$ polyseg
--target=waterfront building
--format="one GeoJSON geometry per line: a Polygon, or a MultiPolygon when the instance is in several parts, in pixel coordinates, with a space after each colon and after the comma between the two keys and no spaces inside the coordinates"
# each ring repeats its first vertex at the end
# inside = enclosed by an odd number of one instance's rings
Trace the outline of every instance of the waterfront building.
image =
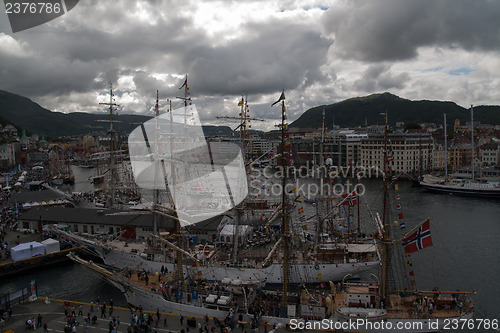
{"type": "MultiPolygon", "coordinates": [[[[430,169],[431,163],[431,155],[433,139],[429,133],[390,133],[388,136],[388,149],[391,151],[394,158],[390,165],[393,171],[399,174],[410,175],[414,175],[422,173],[430,169]]],[[[367,168],[383,170],[384,146],[384,135],[380,134],[373,134],[361,140],[360,153],[360,165],[367,168]]]]}

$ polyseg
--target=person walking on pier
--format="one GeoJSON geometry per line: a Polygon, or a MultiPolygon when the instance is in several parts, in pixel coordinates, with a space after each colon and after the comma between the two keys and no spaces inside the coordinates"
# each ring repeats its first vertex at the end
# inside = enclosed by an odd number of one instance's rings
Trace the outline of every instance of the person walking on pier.
{"type": "Polygon", "coordinates": [[[37,327],[42,327],[42,320],[43,318],[40,313],[37,318],[37,327]]]}
{"type": "Polygon", "coordinates": [[[48,327],[47,323],[44,323],[43,325],[44,333],[48,333],[48,327]]]}
{"type": "Polygon", "coordinates": [[[105,318],[106,310],[106,306],[105,302],[104,302],[101,308],[101,318],[105,318]]]}

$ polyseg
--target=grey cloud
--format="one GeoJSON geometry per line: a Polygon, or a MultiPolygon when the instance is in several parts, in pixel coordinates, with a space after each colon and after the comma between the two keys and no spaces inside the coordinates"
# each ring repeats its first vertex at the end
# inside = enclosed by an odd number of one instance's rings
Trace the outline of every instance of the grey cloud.
{"type": "Polygon", "coordinates": [[[318,68],[326,61],[327,51],[332,41],[322,37],[310,27],[289,22],[281,22],[277,24],[269,22],[267,23],[251,24],[245,27],[251,37],[243,38],[226,46],[214,48],[206,45],[201,46],[189,53],[196,56],[188,56],[186,66],[191,63],[190,69],[193,79],[193,88],[207,94],[239,94],[243,91],[248,91],[254,93],[267,93],[280,90],[304,87],[325,78],[318,68]]]}
{"type": "Polygon", "coordinates": [[[376,64],[368,67],[361,79],[354,81],[354,88],[366,92],[380,91],[384,91],[392,89],[400,89],[404,88],[405,84],[409,79],[408,73],[400,73],[395,75],[390,72],[390,66],[385,64],[376,64]]]}
{"type": "Polygon", "coordinates": [[[446,47],[488,51],[500,49],[500,1],[488,0],[465,0],[461,1],[447,0],[377,0],[365,1],[353,0],[345,3],[344,7],[331,7],[325,16],[323,22],[326,31],[335,36],[335,51],[338,56],[365,61],[403,60],[417,57],[419,47],[432,46],[441,46],[446,47]]]}

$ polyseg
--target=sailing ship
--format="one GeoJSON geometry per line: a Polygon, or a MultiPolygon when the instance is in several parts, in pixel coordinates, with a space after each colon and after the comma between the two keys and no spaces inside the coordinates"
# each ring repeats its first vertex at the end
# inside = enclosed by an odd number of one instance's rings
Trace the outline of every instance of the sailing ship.
{"type": "MultiPolygon", "coordinates": [[[[237,224],[247,191],[245,166],[240,148],[235,145],[220,147],[222,143],[212,142],[205,143],[196,108],[190,101],[186,78],[185,83],[184,106],[161,115],[156,106],[155,117],[134,130],[129,137],[130,156],[136,183],[143,188],[153,191],[153,205],[152,241],[136,243],[117,239],[104,240],[90,239],[77,235],[66,233],[68,237],[90,248],[110,267],[123,269],[141,264],[141,268],[150,272],[160,272],[162,268],[173,271],[179,260],[177,253],[182,246],[173,246],[177,238],[186,239],[190,237],[189,226],[202,221],[211,220],[215,223],[236,225],[233,230],[242,230],[237,224]],[[171,224],[166,247],[156,239],[160,216],[171,224]],[[178,223],[184,228],[181,235],[173,225],[178,223]],[[160,199],[160,192],[166,194],[167,198],[160,199]],[[166,202],[168,206],[161,205],[161,201],[166,202]]],[[[187,277],[194,272],[211,281],[221,281],[225,278],[264,281],[268,284],[282,284],[282,251],[277,251],[284,239],[278,239],[270,252],[267,243],[263,241],[274,230],[270,224],[281,215],[289,215],[290,211],[283,212],[283,204],[274,209],[267,221],[263,221],[262,232],[256,232],[260,239],[254,246],[248,246],[243,258],[237,256],[239,236],[233,237],[233,252],[222,249],[218,242],[197,245],[183,251],[187,254],[181,276],[187,277]]],[[[330,240],[311,248],[311,240],[304,251],[297,251],[290,265],[289,283],[300,284],[313,279],[320,284],[340,280],[347,274],[356,274],[369,270],[378,265],[380,256],[375,239],[371,238],[364,243],[359,240],[330,240]]],[[[294,247],[301,243],[294,237],[294,247]]]]}
{"type": "MultiPolygon", "coordinates": [[[[164,312],[187,316],[205,315],[224,320],[225,325],[230,326],[238,320],[249,321],[255,324],[265,323],[306,327],[305,323],[311,320],[332,325],[344,328],[343,323],[356,322],[354,326],[348,324],[349,329],[355,331],[380,331],[396,329],[414,332],[431,332],[440,330],[453,320],[466,320],[473,317],[473,304],[467,292],[434,290],[422,291],[414,288],[390,289],[391,259],[396,244],[401,241],[407,254],[411,253],[432,245],[428,219],[396,241],[388,222],[387,205],[388,172],[387,167],[387,145],[384,154],[384,199],[382,218],[376,218],[378,228],[382,235],[381,240],[383,251],[381,282],[345,282],[347,275],[337,287],[332,283],[317,291],[309,290],[305,282],[295,291],[290,289],[292,246],[294,235],[289,225],[289,205],[286,191],[282,195],[282,209],[279,246],[281,250],[281,291],[261,289],[261,281],[232,281],[226,278],[226,284],[232,282],[234,288],[230,291],[204,278],[197,258],[194,266],[198,273],[190,276],[183,276],[183,255],[190,256],[178,243],[176,249],[178,261],[174,270],[152,274],[144,270],[141,262],[118,273],[72,256],[74,260],[92,269],[121,290],[129,303],[147,310],[164,312]]],[[[285,135],[281,134],[281,166],[286,163],[285,135]]],[[[283,134],[285,126],[284,102],[282,102],[283,113],[281,126],[283,134]]],[[[176,219],[177,233],[174,237],[179,241],[180,219],[176,219]]],[[[286,186],[287,179],[284,173],[281,185],[286,186]]],[[[283,94],[278,102],[285,99],[283,94]]]]}
{"type": "Polygon", "coordinates": [[[420,182],[419,185],[426,189],[433,192],[471,196],[492,197],[500,197],[500,183],[482,182],[475,179],[475,159],[473,115],[473,107],[471,104],[471,148],[472,156],[471,163],[472,171],[471,180],[457,179],[448,179],[448,172],[447,143],[446,130],[446,114],[444,118],[445,140],[445,176],[444,178],[426,174],[420,182]]]}
{"type": "MultiPolygon", "coordinates": [[[[171,211],[170,217],[174,219],[176,226],[175,237],[177,244],[172,244],[158,236],[157,239],[176,250],[176,261],[174,270],[163,283],[161,279],[166,270],[161,267],[162,276],[156,271],[156,280],[150,284],[151,276],[143,269],[135,274],[132,270],[137,268],[141,269],[142,263],[124,270],[119,275],[94,264],[72,256],[73,260],[81,263],[97,272],[123,292],[128,302],[147,310],[154,310],[188,316],[204,314],[211,317],[224,318],[226,323],[238,320],[251,321],[258,325],[260,321],[273,324],[287,324],[292,317],[324,318],[326,309],[323,296],[308,292],[303,280],[302,293],[289,293],[288,286],[291,274],[290,258],[292,257],[290,251],[293,235],[289,226],[289,208],[286,191],[282,191],[280,239],[266,260],[267,262],[279,244],[280,250],[280,272],[282,292],[274,291],[264,292],[260,287],[266,280],[239,279],[239,283],[226,276],[225,282],[232,281],[233,288],[239,288],[242,292],[228,292],[227,287],[219,288],[218,283],[210,284],[204,276],[199,260],[182,249],[181,223],[186,225],[196,220],[196,216],[188,214],[187,204],[171,211]],[[199,273],[192,276],[184,276],[183,255],[196,260],[195,267],[199,273]]],[[[138,165],[135,170],[144,177],[138,181],[155,188],[159,182],[168,188],[175,209],[180,202],[178,198],[185,199],[178,184],[185,184],[192,179],[186,179],[186,174],[176,174],[179,170],[173,163],[165,164],[167,155],[172,162],[174,150],[163,152],[160,165],[151,164],[149,171],[145,165],[138,165]],[[158,174],[158,168],[162,178],[152,181],[150,177],[158,174]]],[[[276,103],[281,102],[282,109],[281,166],[285,165],[286,161],[284,92],[276,103]]],[[[152,151],[154,135],[150,135],[145,123],[142,128],[142,134],[150,143],[141,146],[148,151],[147,157],[156,162],[152,151]]],[[[241,151],[236,158],[241,162],[236,165],[238,170],[225,169],[227,173],[234,175],[242,172],[241,151]]],[[[234,205],[243,200],[237,193],[231,193],[231,204],[234,205]]],[[[184,152],[186,147],[176,147],[175,153],[184,152]]],[[[282,185],[284,189],[287,182],[285,173],[282,177],[282,185]]],[[[157,118],[153,129],[160,129],[157,118]]],[[[175,113],[170,111],[170,121],[174,118],[175,113]]],[[[173,124],[170,124],[170,133],[173,137],[173,124]]],[[[137,155],[131,153],[131,159],[133,162],[137,155]]],[[[196,167],[200,168],[200,163],[196,163],[196,167]]],[[[186,164],[184,170],[190,170],[186,164]]],[[[175,145],[170,141],[171,148],[175,145]]],[[[132,143],[131,150],[135,149],[132,143]]],[[[224,175],[226,182],[228,177],[224,175]]],[[[192,150],[193,146],[188,143],[192,150]]]]}
{"type": "MultiPolygon", "coordinates": [[[[387,146],[387,114],[384,114],[386,122],[385,129],[383,206],[382,218],[377,220],[378,226],[382,236],[383,256],[381,274],[381,279],[376,281],[343,282],[332,296],[329,310],[340,322],[344,322],[361,319],[362,325],[357,326],[353,331],[373,332],[388,331],[396,329],[412,332],[432,332],[442,330],[454,320],[463,320],[472,319],[474,306],[469,296],[470,292],[432,290],[417,290],[415,280],[409,281],[405,288],[397,289],[393,274],[397,258],[404,258],[408,268],[405,276],[414,277],[410,254],[416,252],[432,245],[429,218],[424,221],[398,239],[392,230],[388,215],[388,181],[391,171],[388,166],[388,161],[394,158],[388,154],[389,150],[387,146]],[[403,248],[405,255],[396,256],[403,248]]],[[[406,229],[400,212],[399,216],[402,232],[406,229]]],[[[394,198],[400,210],[399,195],[394,198]]]]}

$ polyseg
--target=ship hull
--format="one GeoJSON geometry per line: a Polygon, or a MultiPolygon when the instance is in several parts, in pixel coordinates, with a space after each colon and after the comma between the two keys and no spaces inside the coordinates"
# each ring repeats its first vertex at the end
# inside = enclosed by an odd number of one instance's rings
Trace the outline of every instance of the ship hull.
{"type": "Polygon", "coordinates": [[[472,196],[491,197],[500,198],[500,188],[489,187],[487,188],[476,188],[465,186],[448,185],[436,184],[431,184],[423,182],[420,182],[420,186],[426,190],[438,193],[451,194],[468,196],[472,196]]]}
{"type": "MultiPolygon", "coordinates": [[[[331,263],[307,264],[291,264],[289,283],[298,284],[307,281],[311,283],[327,283],[330,281],[341,281],[347,274],[355,275],[374,268],[379,265],[379,261],[343,263],[335,264],[331,263]]],[[[268,284],[281,284],[282,269],[280,264],[274,263],[265,268],[216,266],[184,267],[184,276],[188,276],[188,269],[197,274],[201,270],[201,276],[210,281],[220,281],[226,278],[250,281],[264,281],[268,284]]],[[[121,269],[128,267],[134,267],[141,263],[140,268],[150,272],[160,272],[162,266],[169,272],[173,272],[175,268],[174,263],[168,263],[148,260],[137,254],[121,252],[96,246],[95,249],[106,265],[109,267],[121,269]]]]}
{"type": "MultiPolygon", "coordinates": [[[[129,286],[125,287],[121,286],[119,288],[121,289],[128,303],[136,307],[141,307],[145,310],[154,312],[158,310],[161,312],[166,313],[181,315],[187,318],[196,317],[207,316],[211,318],[215,318],[222,320],[228,316],[229,312],[230,306],[222,306],[214,305],[210,308],[203,305],[197,305],[171,301],[164,299],[161,295],[138,288],[134,286],[129,286]]],[[[275,324],[285,324],[289,322],[289,319],[285,318],[272,317],[268,316],[263,316],[260,321],[275,324]]],[[[253,316],[245,313],[243,315],[243,321],[250,322],[253,316]]],[[[115,285],[119,286],[116,282],[115,285]]]]}

